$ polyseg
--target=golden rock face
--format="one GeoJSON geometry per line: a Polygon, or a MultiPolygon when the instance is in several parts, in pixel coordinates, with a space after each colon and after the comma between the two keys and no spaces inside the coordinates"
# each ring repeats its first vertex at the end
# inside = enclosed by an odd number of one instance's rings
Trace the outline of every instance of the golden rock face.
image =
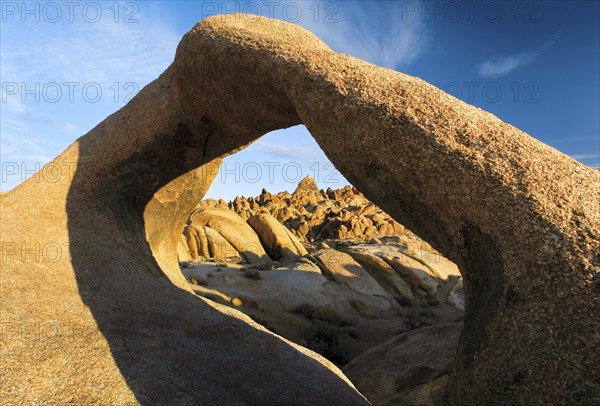
{"type": "Polygon", "coordinates": [[[228,14],[203,20],[182,39],[173,64],[124,108],[106,119],[50,163],[64,170],[60,178],[33,177],[2,197],[1,345],[2,397],[18,404],[42,401],[115,404],[139,403],[166,404],[236,403],[265,404],[365,404],[365,400],[335,366],[316,354],[272,334],[237,311],[201,299],[191,293],[177,265],[176,250],[185,221],[213,180],[222,157],[234,152],[269,131],[304,123],[339,171],[368,198],[460,266],[465,282],[467,316],[454,367],[446,385],[449,403],[571,403],[599,397],[597,335],[600,214],[598,208],[600,173],[579,163],[491,115],[443,93],[423,81],[334,52],[308,31],[282,21],[228,14]]]}

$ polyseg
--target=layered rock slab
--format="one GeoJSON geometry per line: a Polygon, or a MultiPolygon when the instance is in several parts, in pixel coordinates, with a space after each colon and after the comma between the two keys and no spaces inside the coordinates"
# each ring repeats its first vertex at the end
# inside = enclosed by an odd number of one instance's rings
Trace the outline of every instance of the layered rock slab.
{"type": "MultiPolygon", "coordinates": [[[[234,212],[230,210],[222,208],[203,208],[196,211],[190,215],[189,223],[195,227],[204,226],[208,227],[218,232],[240,255],[242,259],[248,262],[268,262],[269,258],[263,247],[257,234],[243,219],[234,212]]],[[[226,251],[225,247],[219,251],[226,251]]]]}
{"type": "Polygon", "coordinates": [[[299,256],[303,256],[308,253],[300,241],[283,225],[275,218],[266,214],[254,215],[248,219],[248,223],[258,235],[266,250],[272,259],[285,261],[293,260],[299,256]]]}

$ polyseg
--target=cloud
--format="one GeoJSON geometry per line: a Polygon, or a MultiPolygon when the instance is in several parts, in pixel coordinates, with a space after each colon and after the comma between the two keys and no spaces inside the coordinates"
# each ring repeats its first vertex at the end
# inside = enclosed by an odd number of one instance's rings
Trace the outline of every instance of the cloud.
{"type": "Polygon", "coordinates": [[[34,138],[30,136],[26,137],[19,133],[18,130],[14,132],[4,128],[0,142],[2,150],[2,161],[15,161],[26,160],[27,157],[35,156],[34,161],[46,163],[50,160],[49,156],[55,149],[53,143],[50,141],[38,138],[34,138]]]}
{"type": "Polygon", "coordinates": [[[311,148],[291,146],[289,145],[268,143],[258,140],[253,146],[256,151],[259,151],[272,156],[277,159],[287,159],[291,161],[301,161],[307,163],[317,162],[327,160],[327,159],[322,151],[311,148]]]}
{"type": "Polygon", "coordinates": [[[588,141],[596,141],[600,140],[599,136],[583,136],[579,137],[568,137],[560,138],[548,139],[548,142],[554,143],[563,142],[567,142],[588,141]]]}
{"type": "Polygon", "coordinates": [[[3,35],[8,31],[7,37],[2,42],[2,69],[3,81],[51,83],[73,82],[86,83],[93,82],[109,86],[118,81],[126,81],[139,82],[140,86],[154,79],[172,61],[179,36],[172,30],[147,16],[137,24],[115,23],[110,19],[105,19],[93,24],[84,22],[64,23],[51,35],[35,30],[28,34],[22,32],[24,27],[4,28],[3,35]]]}
{"type": "Polygon", "coordinates": [[[422,23],[418,14],[407,14],[403,2],[386,2],[367,1],[363,2],[346,2],[334,3],[336,8],[331,10],[335,12],[329,22],[322,16],[316,20],[306,19],[298,23],[310,30],[334,50],[351,55],[375,64],[393,69],[398,69],[408,66],[414,62],[422,55],[429,45],[431,36],[426,24],[422,23]]]}
{"type": "Polygon", "coordinates": [[[600,159],[600,154],[596,153],[582,153],[580,154],[574,154],[570,155],[573,159],[580,160],[596,159],[600,159]]]}
{"type": "Polygon", "coordinates": [[[478,73],[482,76],[487,78],[499,76],[507,74],[516,69],[530,64],[545,52],[558,41],[561,35],[559,31],[551,39],[535,50],[525,51],[515,55],[497,58],[493,60],[489,60],[483,63],[478,66],[478,73]]]}
{"type": "Polygon", "coordinates": [[[53,158],[49,156],[41,154],[19,154],[15,155],[12,155],[10,161],[20,161],[33,162],[37,164],[36,167],[39,168],[49,162],[53,158]]]}
{"type": "MultiPolygon", "coordinates": [[[[34,24],[30,18],[25,24],[18,17],[3,24],[1,37],[0,70],[3,84],[12,82],[21,89],[15,94],[2,94],[0,125],[1,143],[2,147],[0,159],[4,161],[27,161],[44,164],[100,119],[120,108],[133,89],[138,90],[157,77],[172,62],[180,37],[175,28],[166,24],[164,18],[166,12],[157,9],[153,3],[140,3],[136,23],[115,22],[112,16],[111,2],[102,5],[104,18],[94,23],[77,18],[71,23],[66,17],[56,23],[46,23],[34,24]],[[49,83],[57,83],[62,90],[62,97],[56,102],[50,102],[42,95],[22,94],[23,85],[28,89],[42,88],[49,83]],[[98,84],[103,94],[99,102],[93,104],[82,97],[82,86],[91,82],[98,84]],[[74,100],[69,100],[69,87],[63,86],[65,82],[77,83],[74,100]],[[114,88],[120,92],[117,101],[114,88]],[[131,81],[135,86],[124,86],[131,81]]],[[[2,189],[11,188],[17,184],[2,184],[2,189]]]]}

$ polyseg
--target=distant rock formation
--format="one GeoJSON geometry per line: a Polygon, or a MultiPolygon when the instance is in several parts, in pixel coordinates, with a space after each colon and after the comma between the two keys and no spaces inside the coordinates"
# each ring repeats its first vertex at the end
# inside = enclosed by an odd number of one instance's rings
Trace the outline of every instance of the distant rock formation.
{"type": "Polygon", "coordinates": [[[239,150],[270,131],[304,123],[332,163],[364,195],[459,266],[464,277],[466,315],[461,339],[445,388],[449,404],[559,404],[596,403],[600,400],[598,334],[600,311],[600,212],[598,208],[600,174],[476,107],[470,106],[421,80],[335,52],[309,32],[293,24],[255,16],[227,15],[204,19],[181,39],[172,65],[128,103],[66,149],[36,175],[1,197],[2,260],[0,293],[2,397],[16,404],[48,403],[65,404],[364,404],[368,403],[339,369],[321,356],[272,333],[238,311],[196,296],[180,271],[176,252],[184,224],[216,175],[221,158],[239,150]]]}
{"type": "MultiPolygon", "coordinates": [[[[218,224],[214,228],[223,229],[228,236],[224,238],[230,243],[219,252],[229,252],[228,256],[224,254],[220,255],[220,259],[228,257],[233,261],[237,255],[240,261],[246,261],[247,257],[236,249],[241,245],[256,246],[259,238],[263,248],[273,260],[288,260],[307,254],[302,242],[312,242],[327,239],[356,239],[365,241],[375,236],[407,234],[418,240],[421,247],[433,250],[426,242],[422,241],[350,186],[337,190],[328,189],[326,193],[319,190],[313,178],[307,177],[300,181],[294,193],[282,192],[273,195],[264,188],[260,196],[247,198],[239,197],[228,203],[223,200],[208,199],[201,202],[188,220],[188,224],[192,224],[197,228],[207,227],[209,223],[218,224]],[[222,225],[225,215],[231,218],[227,220],[228,228],[222,225]],[[248,228],[243,219],[254,229],[254,234],[248,228]],[[228,245],[233,245],[234,251],[228,250],[228,245]],[[227,213],[228,208],[236,213],[227,213]],[[229,239],[237,241],[234,245],[229,239]],[[241,226],[236,230],[236,224],[241,226]]],[[[206,238],[197,239],[189,238],[188,233],[198,233],[187,226],[183,231],[184,237],[178,247],[180,262],[200,258],[216,258],[212,250],[206,250],[206,243],[200,251],[196,246],[206,238]]],[[[199,230],[200,234],[206,232],[199,230]]]]}
{"type": "Polygon", "coordinates": [[[233,262],[249,261],[253,259],[260,258],[255,255],[249,255],[250,259],[243,255],[221,234],[213,228],[191,225],[185,225],[180,243],[177,247],[178,258],[180,262],[192,261],[201,258],[213,258],[217,260],[221,260],[233,262]]]}
{"type": "Polygon", "coordinates": [[[237,197],[229,204],[221,200],[208,199],[202,204],[211,207],[228,207],[245,219],[258,214],[268,214],[274,217],[303,241],[358,238],[367,239],[375,236],[396,235],[407,232],[403,226],[394,220],[385,212],[367,199],[353,187],[348,186],[335,190],[329,188],[324,192],[319,190],[313,178],[307,177],[302,179],[293,193],[283,192],[271,194],[264,188],[260,196],[254,197],[237,197]]]}
{"type": "Polygon", "coordinates": [[[308,195],[312,194],[319,197],[321,193],[313,177],[307,176],[301,180],[293,194],[294,196],[299,198],[303,195],[308,195]]]}

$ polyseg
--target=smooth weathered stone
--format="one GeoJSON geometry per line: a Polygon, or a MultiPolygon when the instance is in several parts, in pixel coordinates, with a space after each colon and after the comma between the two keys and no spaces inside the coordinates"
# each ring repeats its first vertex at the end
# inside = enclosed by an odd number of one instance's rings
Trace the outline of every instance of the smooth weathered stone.
{"type": "Polygon", "coordinates": [[[217,231],[209,227],[203,227],[207,238],[207,243],[212,257],[217,260],[224,260],[236,263],[241,262],[242,258],[239,252],[217,231]]]}
{"type": "Polygon", "coordinates": [[[445,382],[453,359],[462,329],[462,323],[456,323],[422,328],[398,335],[382,344],[372,348],[354,359],[343,368],[344,372],[368,398],[375,405],[444,405],[444,385],[437,384],[441,378],[445,382]]]}
{"type": "Polygon", "coordinates": [[[225,208],[212,208],[203,208],[191,214],[189,223],[197,227],[209,227],[217,232],[232,246],[239,252],[242,258],[249,262],[268,262],[269,258],[263,247],[257,234],[237,213],[225,208]]]}
{"type": "Polygon", "coordinates": [[[277,260],[293,260],[299,256],[303,256],[308,253],[302,244],[288,229],[272,216],[265,214],[259,214],[249,218],[248,223],[258,235],[265,249],[272,259],[277,260]]]}

